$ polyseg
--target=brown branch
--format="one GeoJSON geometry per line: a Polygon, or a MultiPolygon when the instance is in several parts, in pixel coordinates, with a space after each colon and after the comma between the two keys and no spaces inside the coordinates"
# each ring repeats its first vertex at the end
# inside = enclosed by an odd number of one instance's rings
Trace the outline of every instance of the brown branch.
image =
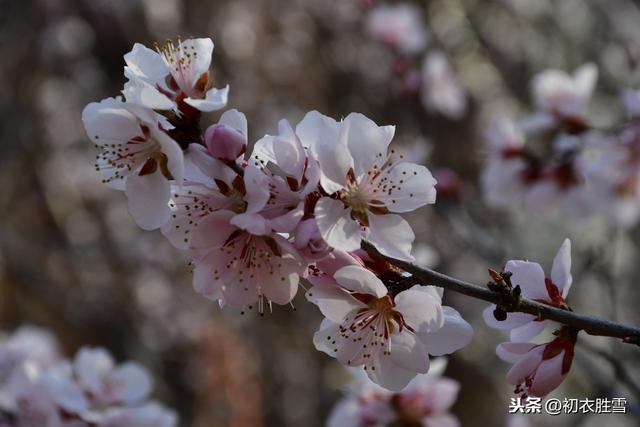
{"type": "MultiPolygon", "coordinates": [[[[626,342],[640,345],[640,328],[624,325],[601,318],[581,314],[547,305],[525,298],[519,298],[516,304],[510,306],[508,311],[528,313],[542,319],[552,320],[569,326],[577,330],[582,330],[591,335],[605,336],[619,338],[626,342]]],[[[380,254],[371,243],[363,241],[362,248],[372,257],[386,261],[399,268],[411,274],[417,284],[437,286],[494,304],[504,304],[504,294],[493,290],[466,282],[429,269],[422,268],[408,262],[399,260],[380,254]]]]}

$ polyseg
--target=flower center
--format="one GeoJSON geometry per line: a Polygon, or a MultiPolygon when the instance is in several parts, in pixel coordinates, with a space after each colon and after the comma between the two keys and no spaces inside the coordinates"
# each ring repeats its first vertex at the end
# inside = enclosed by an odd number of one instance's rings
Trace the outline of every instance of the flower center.
{"type": "Polygon", "coordinates": [[[194,78],[192,66],[193,61],[197,58],[198,53],[193,45],[186,46],[182,44],[180,36],[177,36],[175,43],[172,39],[167,39],[164,45],[155,47],[169,68],[172,76],[177,86],[186,94],[191,94],[193,88],[194,78]]]}

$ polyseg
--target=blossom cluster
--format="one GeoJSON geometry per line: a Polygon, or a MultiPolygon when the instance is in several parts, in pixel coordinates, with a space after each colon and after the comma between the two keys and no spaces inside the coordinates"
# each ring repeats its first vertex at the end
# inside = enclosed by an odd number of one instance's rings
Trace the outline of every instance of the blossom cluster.
{"type": "Polygon", "coordinates": [[[638,154],[640,135],[637,120],[640,102],[637,93],[629,90],[622,97],[624,106],[632,120],[627,124],[609,131],[597,130],[588,113],[588,105],[596,84],[598,70],[594,64],[584,64],[571,75],[558,70],[546,70],[534,77],[531,88],[536,110],[520,121],[505,117],[496,120],[487,134],[488,152],[482,179],[486,201],[490,206],[523,208],[539,213],[559,213],[579,218],[604,217],[614,224],[624,227],[633,226],[640,217],[640,158],[638,154]]]}
{"type": "Polygon", "coordinates": [[[456,427],[461,424],[456,417],[448,412],[455,402],[460,386],[458,382],[452,379],[442,376],[446,367],[446,361],[443,357],[433,360],[433,366],[428,374],[422,374],[414,378],[405,389],[397,393],[393,393],[369,383],[356,380],[349,393],[340,401],[335,406],[327,422],[327,427],[361,427],[399,425],[433,427],[437,426],[456,427]]]}
{"type": "MultiPolygon", "coordinates": [[[[497,329],[510,330],[510,341],[498,345],[496,352],[501,359],[514,365],[507,374],[507,381],[515,386],[514,392],[524,398],[528,396],[544,397],[560,385],[568,373],[573,361],[577,332],[566,326],[551,325],[551,322],[526,313],[506,313],[506,319],[499,321],[493,316],[497,306],[493,305],[486,308],[483,314],[486,322],[489,326],[497,329]],[[546,339],[543,333],[546,329],[553,329],[553,339],[546,339]],[[538,337],[537,342],[533,342],[538,337]]],[[[511,283],[520,287],[522,296],[556,308],[569,309],[565,301],[572,283],[571,266],[571,245],[569,240],[565,239],[553,261],[550,274],[547,278],[539,263],[521,260],[509,260],[504,267],[504,271],[509,273],[511,283]]]]}
{"type": "Polygon", "coordinates": [[[380,254],[412,262],[412,244],[415,237],[410,224],[399,215],[436,202],[436,181],[426,167],[407,161],[402,153],[389,147],[396,129],[392,126],[380,126],[361,114],[352,113],[339,121],[312,110],[294,127],[286,120],[279,121],[276,134],[259,138],[250,148],[246,115],[234,109],[225,110],[216,123],[201,131],[201,113],[225,107],[228,88],[214,89],[209,69],[213,44],[210,39],[177,40],[153,51],[137,43],[125,56],[127,81],[120,97],[89,104],[82,114],[88,136],[102,150],[96,165],[107,185],[125,192],[131,217],[145,230],[160,229],[170,242],[192,260],[194,290],[224,306],[270,310],[273,304],[290,305],[303,278],[313,283],[306,297],[327,317],[314,339],[316,347],[349,366],[363,366],[371,380],[389,389],[400,390],[417,374],[428,372],[429,356],[449,353],[469,343],[472,329],[453,308],[441,306],[442,290],[409,282],[405,274],[369,258],[360,249],[363,239],[373,244],[380,254]]]}
{"type": "Polygon", "coordinates": [[[111,355],[102,348],[82,347],[71,361],[60,357],[56,340],[49,332],[31,326],[23,326],[10,336],[0,342],[0,425],[9,427],[173,427],[177,425],[177,418],[174,412],[149,399],[152,388],[152,380],[148,372],[136,362],[126,362],[116,365],[111,355]]]}
{"type": "Polygon", "coordinates": [[[371,8],[367,15],[365,24],[368,35],[378,42],[388,47],[394,57],[392,69],[395,78],[399,80],[404,90],[410,93],[419,93],[422,104],[426,111],[439,113],[452,120],[462,119],[467,112],[467,95],[446,54],[441,50],[431,45],[429,32],[425,24],[422,11],[414,4],[401,2],[391,5],[381,3],[371,8]]]}

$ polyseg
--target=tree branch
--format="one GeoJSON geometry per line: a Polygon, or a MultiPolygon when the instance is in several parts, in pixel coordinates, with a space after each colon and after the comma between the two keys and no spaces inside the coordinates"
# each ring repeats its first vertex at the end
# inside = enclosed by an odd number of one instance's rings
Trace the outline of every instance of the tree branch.
{"type": "MultiPolygon", "coordinates": [[[[520,298],[515,306],[510,307],[510,311],[527,313],[542,319],[552,320],[569,326],[578,330],[582,330],[591,335],[605,336],[623,339],[624,342],[640,345],[640,328],[624,325],[601,318],[575,313],[575,312],[554,307],[525,298],[520,298]]],[[[396,259],[380,254],[370,242],[362,241],[362,248],[372,257],[383,260],[411,274],[415,279],[415,284],[430,285],[437,286],[494,304],[500,304],[504,302],[504,294],[448,276],[432,270],[419,267],[411,263],[396,259]]]]}

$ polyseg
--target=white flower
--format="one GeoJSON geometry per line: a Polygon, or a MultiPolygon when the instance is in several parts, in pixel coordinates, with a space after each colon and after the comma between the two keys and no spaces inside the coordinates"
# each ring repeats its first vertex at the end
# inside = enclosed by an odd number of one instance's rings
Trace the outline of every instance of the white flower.
{"type": "Polygon", "coordinates": [[[584,142],[584,146],[577,157],[576,162],[577,166],[586,179],[589,198],[594,209],[608,216],[614,224],[627,228],[635,225],[640,217],[640,159],[637,155],[639,129],[635,124],[623,129],[618,133],[610,136],[593,133],[584,142]]]}
{"type": "Polygon", "coordinates": [[[571,127],[584,127],[584,116],[587,104],[591,97],[598,75],[598,69],[594,64],[588,63],[579,67],[571,76],[563,71],[550,69],[537,74],[532,81],[532,95],[539,112],[526,120],[525,127],[528,131],[536,131],[543,130],[555,125],[559,120],[571,127]]]}
{"type": "Polygon", "coordinates": [[[325,281],[317,282],[307,293],[307,298],[318,306],[325,317],[318,332],[314,336],[314,343],[317,349],[337,358],[345,366],[363,366],[371,380],[385,388],[396,391],[401,390],[419,373],[426,373],[429,368],[429,354],[440,355],[450,353],[466,345],[471,338],[472,329],[451,307],[442,307],[440,292],[432,286],[415,286],[396,295],[390,294],[381,280],[369,270],[356,266],[349,266],[339,269],[333,276],[337,283],[333,285],[325,281]]]}
{"type": "Polygon", "coordinates": [[[226,105],[228,96],[228,86],[222,89],[213,88],[209,73],[213,48],[213,42],[208,38],[182,40],[178,38],[176,42],[171,41],[154,51],[137,42],[124,57],[126,64],[125,75],[129,80],[125,85],[123,92],[127,102],[159,110],[184,110],[183,103],[200,111],[210,112],[221,109],[226,105]]]}
{"type": "Polygon", "coordinates": [[[126,362],[120,365],[116,366],[110,354],[100,348],[90,348],[84,347],[78,352],[73,363],[73,372],[80,387],[91,396],[92,401],[97,405],[106,405],[118,403],[128,405],[132,405],[141,401],[148,396],[152,388],[152,382],[149,373],[141,366],[134,362],[126,362]]]}
{"type": "Polygon", "coordinates": [[[465,92],[458,78],[455,74],[448,60],[444,54],[440,52],[431,52],[424,58],[422,69],[422,82],[421,97],[424,108],[429,111],[436,111],[451,119],[457,120],[461,118],[466,114],[467,108],[467,100],[465,92]]]}
{"type": "Polygon", "coordinates": [[[456,399],[460,386],[456,381],[441,376],[447,361],[443,358],[438,358],[432,361],[432,365],[428,374],[419,374],[409,383],[405,389],[397,393],[393,393],[364,381],[358,381],[352,391],[334,407],[327,424],[328,427],[362,427],[396,425],[394,423],[428,427],[459,427],[459,421],[448,412],[456,399]]]}
{"type": "Polygon", "coordinates": [[[83,111],[82,117],[88,137],[103,151],[97,156],[96,169],[101,172],[104,182],[115,188],[126,191],[129,212],[140,227],[149,230],[160,227],[168,220],[170,212],[168,204],[170,193],[170,180],[175,180],[178,185],[182,182],[184,172],[183,153],[180,145],[169,136],[165,131],[172,128],[165,118],[147,109],[126,104],[117,98],[108,98],[98,103],[89,103],[83,111]]]}
{"type": "Polygon", "coordinates": [[[322,197],[315,206],[315,215],[321,235],[332,247],[347,251],[358,250],[362,238],[366,237],[383,254],[400,259],[412,260],[410,253],[414,234],[409,224],[401,217],[389,212],[409,212],[429,203],[434,203],[436,195],[435,180],[427,168],[403,160],[403,155],[396,155],[393,149],[389,154],[388,147],[394,133],[394,126],[379,126],[361,114],[352,113],[340,123],[315,111],[307,114],[296,128],[296,133],[304,146],[309,147],[312,155],[319,162],[321,171],[320,184],[329,197],[322,197]]]}
{"type": "Polygon", "coordinates": [[[525,150],[525,142],[524,135],[520,127],[511,119],[505,117],[493,122],[485,137],[488,150],[484,168],[482,172],[481,179],[485,200],[490,206],[499,207],[517,206],[522,202],[523,196],[529,184],[538,178],[539,172],[535,165],[530,161],[525,150]]]}
{"type": "MultiPolygon", "coordinates": [[[[510,260],[505,264],[504,271],[511,272],[511,284],[520,286],[523,297],[542,302],[557,307],[566,307],[565,300],[572,283],[571,266],[571,241],[565,238],[553,261],[550,277],[546,277],[542,268],[538,263],[520,260],[510,260]]],[[[489,326],[498,329],[511,329],[510,340],[516,342],[525,342],[540,334],[548,324],[548,320],[541,320],[530,314],[516,312],[507,314],[506,320],[498,322],[493,315],[496,305],[490,305],[483,313],[484,319],[489,326]]]]}
{"type": "MultiPolygon", "coordinates": [[[[245,177],[240,177],[223,161],[213,157],[205,146],[198,144],[190,144],[184,158],[185,169],[183,184],[172,186],[171,203],[171,215],[168,222],[162,228],[162,232],[174,246],[180,249],[186,249],[190,238],[194,235],[198,225],[209,213],[222,209],[227,209],[239,214],[253,214],[263,208],[268,199],[269,195],[266,177],[262,178],[260,172],[255,168],[247,168],[245,177]]],[[[244,114],[235,110],[229,110],[222,115],[218,123],[247,138],[247,123],[244,114]]],[[[262,224],[254,224],[253,231],[267,232],[256,228],[262,224]]]]}
{"type": "Polygon", "coordinates": [[[195,290],[211,299],[218,300],[222,303],[238,307],[258,302],[260,313],[264,308],[264,300],[281,304],[288,304],[296,294],[302,267],[292,246],[280,234],[255,235],[232,224],[234,213],[228,210],[221,210],[210,214],[200,222],[197,234],[191,237],[189,244],[194,266],[194,275],[193,282],[195,290]]]}
{"type": "Polygon", "coordinates": [[[422,19],[421,12],[416,6],[405,3],[392,6],[383,5],[375,8],[369,14],[366,19],[366,28],[371,37],[396,49],[401,53],[407,55],[411,55],[418,54],[426,48],[428,41],[428,34],[426,28],[422,19]]]}
{"type": "Polygon", "coordinates": [[[152,387],[151,379],[146,370],[134,362],[126,362],[116,366],[110,354],[99,348],[82,348],[72,362],[57,357],[55,340],[48,332],[25,326],[0,345],[0,410],[6,411],[14,416],[20,427],[87,427],[91,426],[110,427],[173,427],[176,423],[176,415],[153,402],[146,401],[152,387]],[[10,376],[6,378],[6,368],[11,368],[10,376]],[[20,357],[7,358],[9,354],[20,357]]]}

